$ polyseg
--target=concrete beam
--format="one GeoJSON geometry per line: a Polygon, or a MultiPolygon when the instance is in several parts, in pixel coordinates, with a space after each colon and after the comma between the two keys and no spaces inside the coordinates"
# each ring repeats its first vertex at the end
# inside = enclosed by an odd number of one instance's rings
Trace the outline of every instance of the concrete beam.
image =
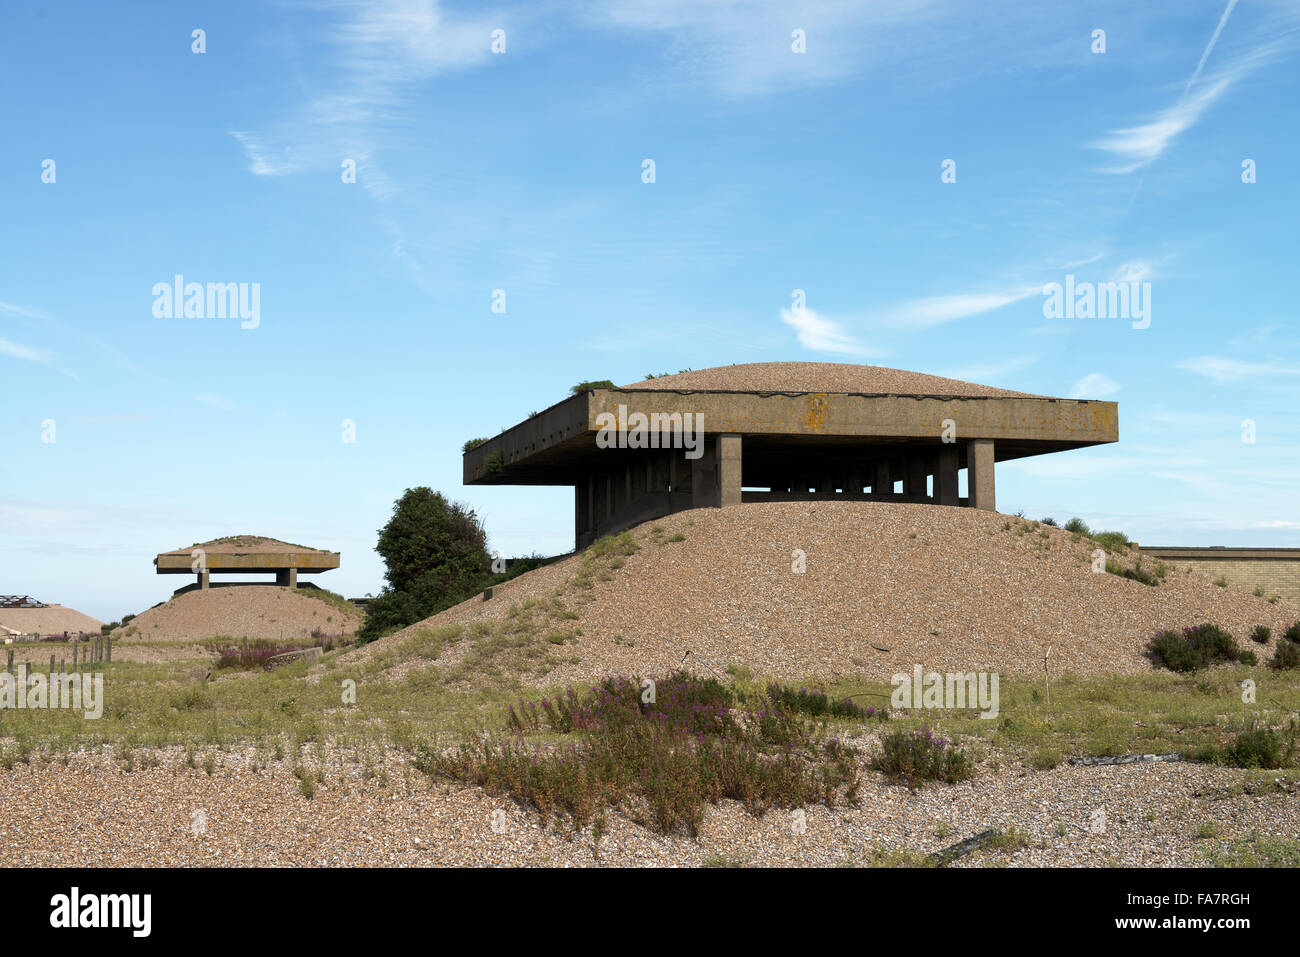
{"type": "Polygon", "coordinates": [[[968,486],[969,496],[972,507],[986,510],[995,511],[994,441],[985,439],[978,439],[967,442],[968,486]]]}

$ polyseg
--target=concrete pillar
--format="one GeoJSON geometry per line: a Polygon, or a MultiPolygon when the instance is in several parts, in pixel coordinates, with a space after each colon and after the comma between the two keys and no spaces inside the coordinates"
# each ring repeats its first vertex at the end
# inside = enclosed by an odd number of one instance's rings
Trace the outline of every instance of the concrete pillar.
{"type": "Polygon", "coordinates": [[[716,438],[705,438],[702,443],[700,457],[687,461],[690,468],[691,480],[692,508],[715,507],[719,504],[719,489],[717,475],[717,460],[718,444],[716,438]]]}
{"type": "Polygon", "coordinates": [[[904,492],[910,497],[923,498],[927,495],[926,483],[927,473],[925,460],[918,454],[913,453],[907,456],[905,466],[904,492]]]}
{"type": "Polygon", "coordinates": [[[885,460],[879,460],[873,464],[872,477],[872,494],[892,494],[893,486],[891,475],[890,463],[885,460]]]}
{"type": "Polygon", "coordinates": [[[994,441],[987,440],[972,440],[967,443],[968,487],[971,507],[987,510],[995,511],[994,441]]]}
{"type": "Polygon", "coordinates": [[[276,571],[276,580],[277,584],[291,588],[296,588],[297,582],[297,567],[284,570],[276,571]]]}
{"type": "Polygon", "coordinates": [[[958,470],[958,451],[955,444],[944,444],[939,449],[935,466],[934,492],[937,504],[952,506],[958,505],[959,497],[958,470]]]}
{"type": "Polygon", "coordinates": [[[717,437],[717,470],[719,490],[719,505],[724,506],[742,503],[742,436],[738,434],[722,434],[717,437]]]}
{"type": "Polygon", "coordinates": [[[210,586],[210,574],[209,570],[205,568],[197,573],[197,582],[201,590],[208,590],[210,586]]]}

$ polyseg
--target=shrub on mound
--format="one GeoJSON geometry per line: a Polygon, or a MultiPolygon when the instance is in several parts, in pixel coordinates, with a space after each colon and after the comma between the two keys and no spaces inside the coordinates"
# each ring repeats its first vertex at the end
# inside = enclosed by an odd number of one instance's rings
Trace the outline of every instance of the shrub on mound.
{"type": "Polygon", "coordinates": [[[892,782],[905,784],[910,788],[915,788],[927,781],[939,781],[954,783],[968,779],[974,770],[969,755],[945,739],[935,737],[927,726],[917,731],[898,730],[885,735],[882,740],[883,752],[873,760],[872,767],[883,773],[892,782]]]}
{"type": "Polygon", "coordinates": [[[1248,664],[1253,663],[1253,653],[1239,651],[1233,638],[1229,633],[1215,625],[1209,623],[1185,628],[1180,632],[1168,630],[1159,633],[1152,638],[1146,648],[1145,653],[1154,667],[1161,667],[1178,672],[1187,672],[1199,670],[1221,663],[1241,661],[1248,664]]]}
{"type": "Polygon", "coordinates": [[[1294,643],[1300,643],[1300,621],[1297,621],[1287,628],[1283,635],[1283,638],[1294,643]]]}
{"type": "Polygon", "coordinates": [[[1251,637],[1254,642],[1261,644],[1265,644],[1271,639],[1271,629],[1263,625],[1257,625],[1252,632],[1251,637]]]}
{"type": "Polygon", "coordinates": [[[1278,769],[1290,765],[1295,755],[1297,726],[1294,720],[1285,735],[1270,728],[1253,726],[1239,733],[1223,752],[1223,762],[1233,767],[1246,768],[1278,769]]]}
{"type": "Polygon", "coordinates": [[[1300,643],[1285,640],[1279,641],[1273,657],[1269,663],[1270,668],[1274,670],[1292,670],[1300,667],[1300,643]]]}

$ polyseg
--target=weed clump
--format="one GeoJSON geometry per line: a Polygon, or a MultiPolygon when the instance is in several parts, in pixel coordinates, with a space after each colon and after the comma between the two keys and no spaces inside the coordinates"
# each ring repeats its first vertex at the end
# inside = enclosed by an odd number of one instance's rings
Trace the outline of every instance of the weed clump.
{"type": "Polygon", "coordinates": [[[1145,654],[1155,667],[1180,672],[1197,671],[1217,664],[1240,661],[1249,664],[1254,657],[1253,653],[1239,651],[1233,638],[1229,633],[1215,625],[1207,624],[1186,627],[1180,632],[1169,630],[1158,633],[1148,643],[1145,654]]]}

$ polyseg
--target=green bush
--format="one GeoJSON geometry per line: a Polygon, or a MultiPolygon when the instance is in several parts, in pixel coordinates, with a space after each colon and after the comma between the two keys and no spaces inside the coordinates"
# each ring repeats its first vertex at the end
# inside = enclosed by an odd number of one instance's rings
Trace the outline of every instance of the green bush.
{"type": "Polygon", "coordinates": [[[1273,657],[1269,663],[1269,667],[1275,671],[1300,669],[1300,643],[1284,640],[1278,643],[1273,657]]]}
{"type": "Polygon", "coordinates": [[[484,444],[489,440],[485,436],[468,440],[464,443],[462,449],[464,453],[466,453],[484,444]]]}
{"type": "Polygon", "coordinates": [[[1209,623],[1185,628],[1180,632],[1169,630],[1158,633],[1148,643],[1145,653],[1155,667],[1161,667],[1178,672],[1196,671],[1219,663],[1241,661],[1244,653],[1239,651],[1233,638],[1229,633],[1215,625],[1209,623]]]}
{"type": "Polygon", "coordinates": [[[1283,639],[1296,643],[1300,643],[1300,621],[1297,621],[1287,628],[1283,634],[1283,639]]]}
{"type": "Polygon", "coordinates": [[[578,395],[590,391],[601,389],[616,389],[617,387],[611,380],[589,380],[578,383],[571,387],[571,394],[578,395]]]}
{"type": "Polygon", "coordinates": [[[1253,630],[1251,634],[1251,639],[1255,642],[1261,644],[1265,644],[1270,640],[1271,634],[1271,629],[1263,625],[1257,625],[1253,630]]]}
{"type": "Polygon", "coordinates": [[[1067,521],[1063,527],[1066,531],[1086,536],[1090,536],[1090,530],[1087,524],[1081,518],[1073,517],[1067,521]]]}
{"type": "Polygon", "coordinates": [[[360,644],[422,620],[472,596],[486,585],[490,577],[490,563],[483,526],[473,510],[452,501],[424,486],[407,490],[394,505],[392,517],[380,532],[376,549],[387,565],[385,589],[367,605],[366,619],[357,636],[360,644]]]}
{"type": "Polygon", "coordinates": [[[1289,764],[1294,755],[1296,726],[1293,721],[1287,736],[1267,727],[1253,726],[1239,733],[1223,751],[1223,762],[1233,767],[1246,768],[1278,769],[1289,764]]]}

